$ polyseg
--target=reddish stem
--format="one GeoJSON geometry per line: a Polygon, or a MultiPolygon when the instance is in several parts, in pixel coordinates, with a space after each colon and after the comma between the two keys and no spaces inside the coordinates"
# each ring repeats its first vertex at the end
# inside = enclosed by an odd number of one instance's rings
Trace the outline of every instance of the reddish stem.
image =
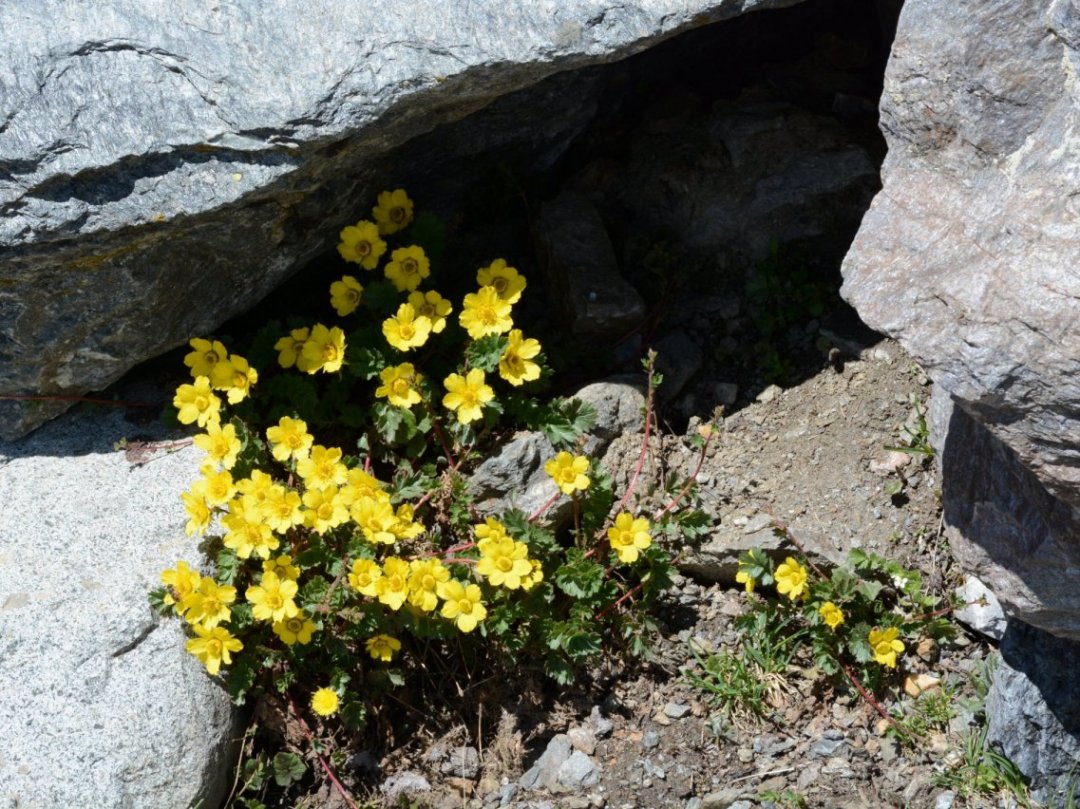
{"type": "Polygon", "coordinates": [[[838,660],[842,670],[864,700],[884,719],[898,731],[902,735],[906,737],[908,736],[907,732],[899,724],[894,717],[890,715],[880,703],[865,687],[854,674],[846,664],[838,660]]]}
{"type": "Polygon", "coordinates": [[[697,477],[703,467],[706,457],[706,452],[715,430],[708,434],[702,447],[697,465],[695,469],[677,495],[662,509],[652,516],[654,522],[676,507],[681,500],[690,490],[695,485],[697,477]]]}
{"type": "Polygon", "coordinates": [[[645,416],[645,430],[642,445],[633,475],[623,496],[615,510],[616,513],[621,512],[634,489],[642,471],[648,452],[652,423],[652,412],[654,393],[654,388],[652,381],[655,357],[655,352],[650,351],[648,358],[647,372],[648,378],[648,387],[645,416]]]}
{"type": "Polygon", "coordinates": [[[528,517],[528,522],[533,522],[538,519],[557,502],[561,494],[561,490],[557,490],[549,499],[549,500],[539,507],[533,514],[528,517]]]}
{"type": "Polygon", "coordinates": [[[352,799],[348,792],[324,758],[314,747],[314,737],[309,727],[297,708],[295,703],[291,696],[287,696],[291,708],[308,740],[311,745],[311,749],[320,763],[329,778],[350,809],[360,809],[352,799]]]}

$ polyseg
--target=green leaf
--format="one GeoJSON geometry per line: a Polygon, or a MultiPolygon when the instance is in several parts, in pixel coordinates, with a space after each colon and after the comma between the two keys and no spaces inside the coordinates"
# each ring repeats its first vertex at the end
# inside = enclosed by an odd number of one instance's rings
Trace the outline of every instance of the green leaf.
{"type": "Polygon", "coordinates": [[[537,426],[544,434],[556,449],[570,450],[575,447],[579,438],[595,426],[597,418],[596,410],[592,405],[576,399],[556,399],[540,412],[540,422],[537,426]]]}
{"type": "Polygon", "coordinates": [[[588,598],[596,594],[604,583],[604,567],[584,558],[584,554],[580,549],[572,548],[567,551],[567,562],[558,569],[555,574],[555,582],[562,591],[573,598],[588,598]]]}
{"type": "Polygon", "coordinates": [[[299,373],[294,369],[269,377],[264,383],[261,379],[259,394],[274,399],[274,406],[271,410],[271,419],[275,420],[279,416],[297,412],[304,413],[313,413],[319,405],[319,398],[314,382],[308,375],[299,373]]]}
{"type": "Polygon", "coordinates": [[[240,706],[245,703],[247,695],[253,687],[257,679],[258,669],[250,655],[242,654],[233,657],[233,664],[228,668],[225,679],[226,688],[234,704],[240,706]]]}
{"type": "Polygon", "coordinates": [[[509,342],[504,335],[495,334],[486,336],[470,343],[465,352],[470,368],[478,368],[489,373],[494,372],[497,368],[500,357],[509,342]]]}
{"type": "Polygon", "coordinates": [[[302,778],[306,771],[306,767],[301,758],[292,752],[278,752],[274,757],[272,765],[275,783],[281,787],[287,787],[302,778]]]}
{"type": "Polygon", "coordinates": [[[583,535],[592,536],[600,530],[606,520],[614,499],[612,478],[600,464],[594,462],[590,464],[589,472],[590,484],[584,495],[581,504],[581,527],[583,535]]]}
{"type": "Polygon", "coordinates": [[[393,364],[386,352],[379,347],[372,346],[370,342],[366,344],[360,342],[359,333],[354,333],[349,337],[357,342],[346,345],[346,367],[349,373],[356,378],[367,380],[375,378],[381,370],[393,364]]]}
{"type": "Polygon", "coordinates": [[[575,662],[581,663],[586,661],[601,651],[602,645],[600,636],[591,632],[578,632],[567,636],[563,641],[562,648],[575,662]]]}
{"type": "Polygon", "coordinates": [[[685,538],[690,540],[697,539],[710,533],[712,526],[712,519],[706,512],[696,509],[685,509],[677,515],[676,522],[680,531],[685,538]]]}
{"type": "Polygon", "coordinates": [[[509,535],[516,540],[523,542],[527,545],[532,556],[543,555],[549,555],[559,552],[561,548],[553,533],[529,521],[525,513],[517,509],[512,509],[500,515],[500,520],[506,528],[509,535]]]}
{"type": "Polygon", "coordinates": [[[552,655],[545,658],[544,665],[544,673],[558,684],[564,686],[571,685],[574,681],[574,671],[571,665],[563,658],[557,655],[552,655]]]}
{"type": "Polygon", "coordinates": [[[216,578],[220,584],[232,585],[235,581],[239,566],[239,561],[236,554],[232,549],[224,548],[218,552],[215,562],[216,566],[216,578]]]}
{"type": "Polygon", "coordinates": [[[150,591],[148,597],[152,610],[160,616],[171,616],[175,614],[175,605],[165,603],[164,599],[168,591],[164,586],[150,591]]]}
{"type": "MultiPolygon", "coordinates": [[[[385,281],[375,281],[365,285],[362,301],[364,306],[371,310],[378,319],[394,314],[403,302],[401,293],[396,289],[392,283],[385,281]]],[[[363,341],[368,345],[374,345],[378,343],[371,341],[363,341]]]]}

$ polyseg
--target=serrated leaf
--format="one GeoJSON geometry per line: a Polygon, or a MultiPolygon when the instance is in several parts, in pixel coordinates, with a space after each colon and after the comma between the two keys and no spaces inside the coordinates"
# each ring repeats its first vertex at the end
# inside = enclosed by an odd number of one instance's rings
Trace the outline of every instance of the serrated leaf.
{"type": "Polygon", "coordinates": [[[545,556],[558,552],[561,548],[553,533],[529,521],[525,513],[517,509],[512,509],[500,515],[500,519],[511,537],[526,544],[530,551],[531,556],[541,555],[545,556]]]}
{"type": "Polygon", "coordinates": [[[583,553],[578,549],[568,549],[567,554],[567,562],[558,569],[555,574],[555,583],[562,591],[573,598],[588,598],[596,594],[604,583],[604,568],[600,565],[585,559],[583,553]]]}
{"type": "Polygon", "coordinates": [[[567,636],[562,645],[563,650],[576,662],[581,663],[586,661],[593,656],[599,653],[602,647],[601,637],[592,632],[577,632],[567,636]]]}
{"type": "Polygon", "coordinates": [[[558,684],[564,686],[571,685],[574,681],[574,671],[572,667],[566,660],[561,657],[556,655],[545,658],[544,664],[544,673],[558,684]]]}
{"type": "Polygon", "coordinates": [[[239,568],[239,561],[235,552],[228,548],[224,548],[218,552],[215,560],[216,574],[217,581],[222,584],[233,585],[239,568]]]}
{"type": "Polygon", "coordinates": [[[486,336],[470,343],[465,352],[470,368],[478,368],[488,373],[494,372],[497,368],[499,360],[508,343],[507,337],[496,334],[486,336]]]}
{"type": "Polygon", "coordinates": [[[275,783],[281,787],[287,787],[302,778],[306,771],[306,767],[300,757],[293,753],[284,751],[276,754],[273,759],[272,766],[275,783]]]}
{"type": "Polygon", "coordinates": [[[575,447],[579,438],[595,426],[597,418],[596,410],[592,405],[577,399],[555,399],[538,414],[539,420],[537,426],[544,434],[556,449],[570,450],[575,447]]]}
{"type": "Polygon", "coordinates": [[[378,376],[380,371],[393,364],[385,351],[370,345],[357,343],[348,345],[346,352],[346,367],[349,373],[356,378],[369,380],[378,376]]]}

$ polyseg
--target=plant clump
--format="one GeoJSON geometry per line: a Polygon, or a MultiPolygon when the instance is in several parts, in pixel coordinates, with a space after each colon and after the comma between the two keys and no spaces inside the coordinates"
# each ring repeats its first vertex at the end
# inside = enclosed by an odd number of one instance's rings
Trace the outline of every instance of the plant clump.
{"type": "Polygon", "coordinates": [[[445,232],[435,217],[415,217],[413,201],[401,189],[380,194],[371,218],[342,229],[338,252],[366,275],[344,275],[329,286],[329,303],[339,320],[328,323],[269,323],[256,335],[246,356],[232,353],[218,340],[194,338],[185,361],[193,380],[180,386],[174,401],[180,423],[200,429],[193,442],[207,454],[200,475],[182,496],[189,535],[204,536],[209,573],[188,559],[165,571],[151,601],[161,613],[185,619],[189,629],[187,649],[224,683],[237,704],[261,694],[278,694],[301,719],[303,705],[320,721],[358,730],[385,692],[427,672],[426,661],[457,656],[493,669],[532,665],[564,685],[603,653],[644,654],[654,625],[647,609],[669,584],[670,555],[653,536],[677,537],[681,528],[702,522],[676,500],[649,511],[628,491],[616,505],[611,478],[596,461],[580,453],[580,440],[596,418],[593,409],[575,400],[540,398],[552,374],[539,341],[528,336],[514,321],[514,307],[528,288],[526,278],[500,258],[477,271],[477,287],[459,302],[430,288],[444,248],[445,232]],[[559,452],[546,464],[552,496],[531,515],[511,507],[499,513],[480,513],[471,502],[467,484],[469,472],[520,427],[543,431],[559,452]],[[569,501],[559,520],[552,518],[559,500],[569,501]]]}

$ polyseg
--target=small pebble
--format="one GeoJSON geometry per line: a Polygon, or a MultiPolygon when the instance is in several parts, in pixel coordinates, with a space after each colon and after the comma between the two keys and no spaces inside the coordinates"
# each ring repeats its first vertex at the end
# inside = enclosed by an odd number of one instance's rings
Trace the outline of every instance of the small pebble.
{"type": "Polygon", "coordinates": [[[691,711],[691,707],[685,703],[681,704],[670,702],[665,705],[663,710],[664,714],[673,719],[680,719],[686,716],[691,711]]]}
{"type": "Polygon", "coordinates": [[[660,742],[660,735],[655,731],[647,731],[643,737],[642,744],[645,749],[653,749],[659,746],[660,742]]]}

